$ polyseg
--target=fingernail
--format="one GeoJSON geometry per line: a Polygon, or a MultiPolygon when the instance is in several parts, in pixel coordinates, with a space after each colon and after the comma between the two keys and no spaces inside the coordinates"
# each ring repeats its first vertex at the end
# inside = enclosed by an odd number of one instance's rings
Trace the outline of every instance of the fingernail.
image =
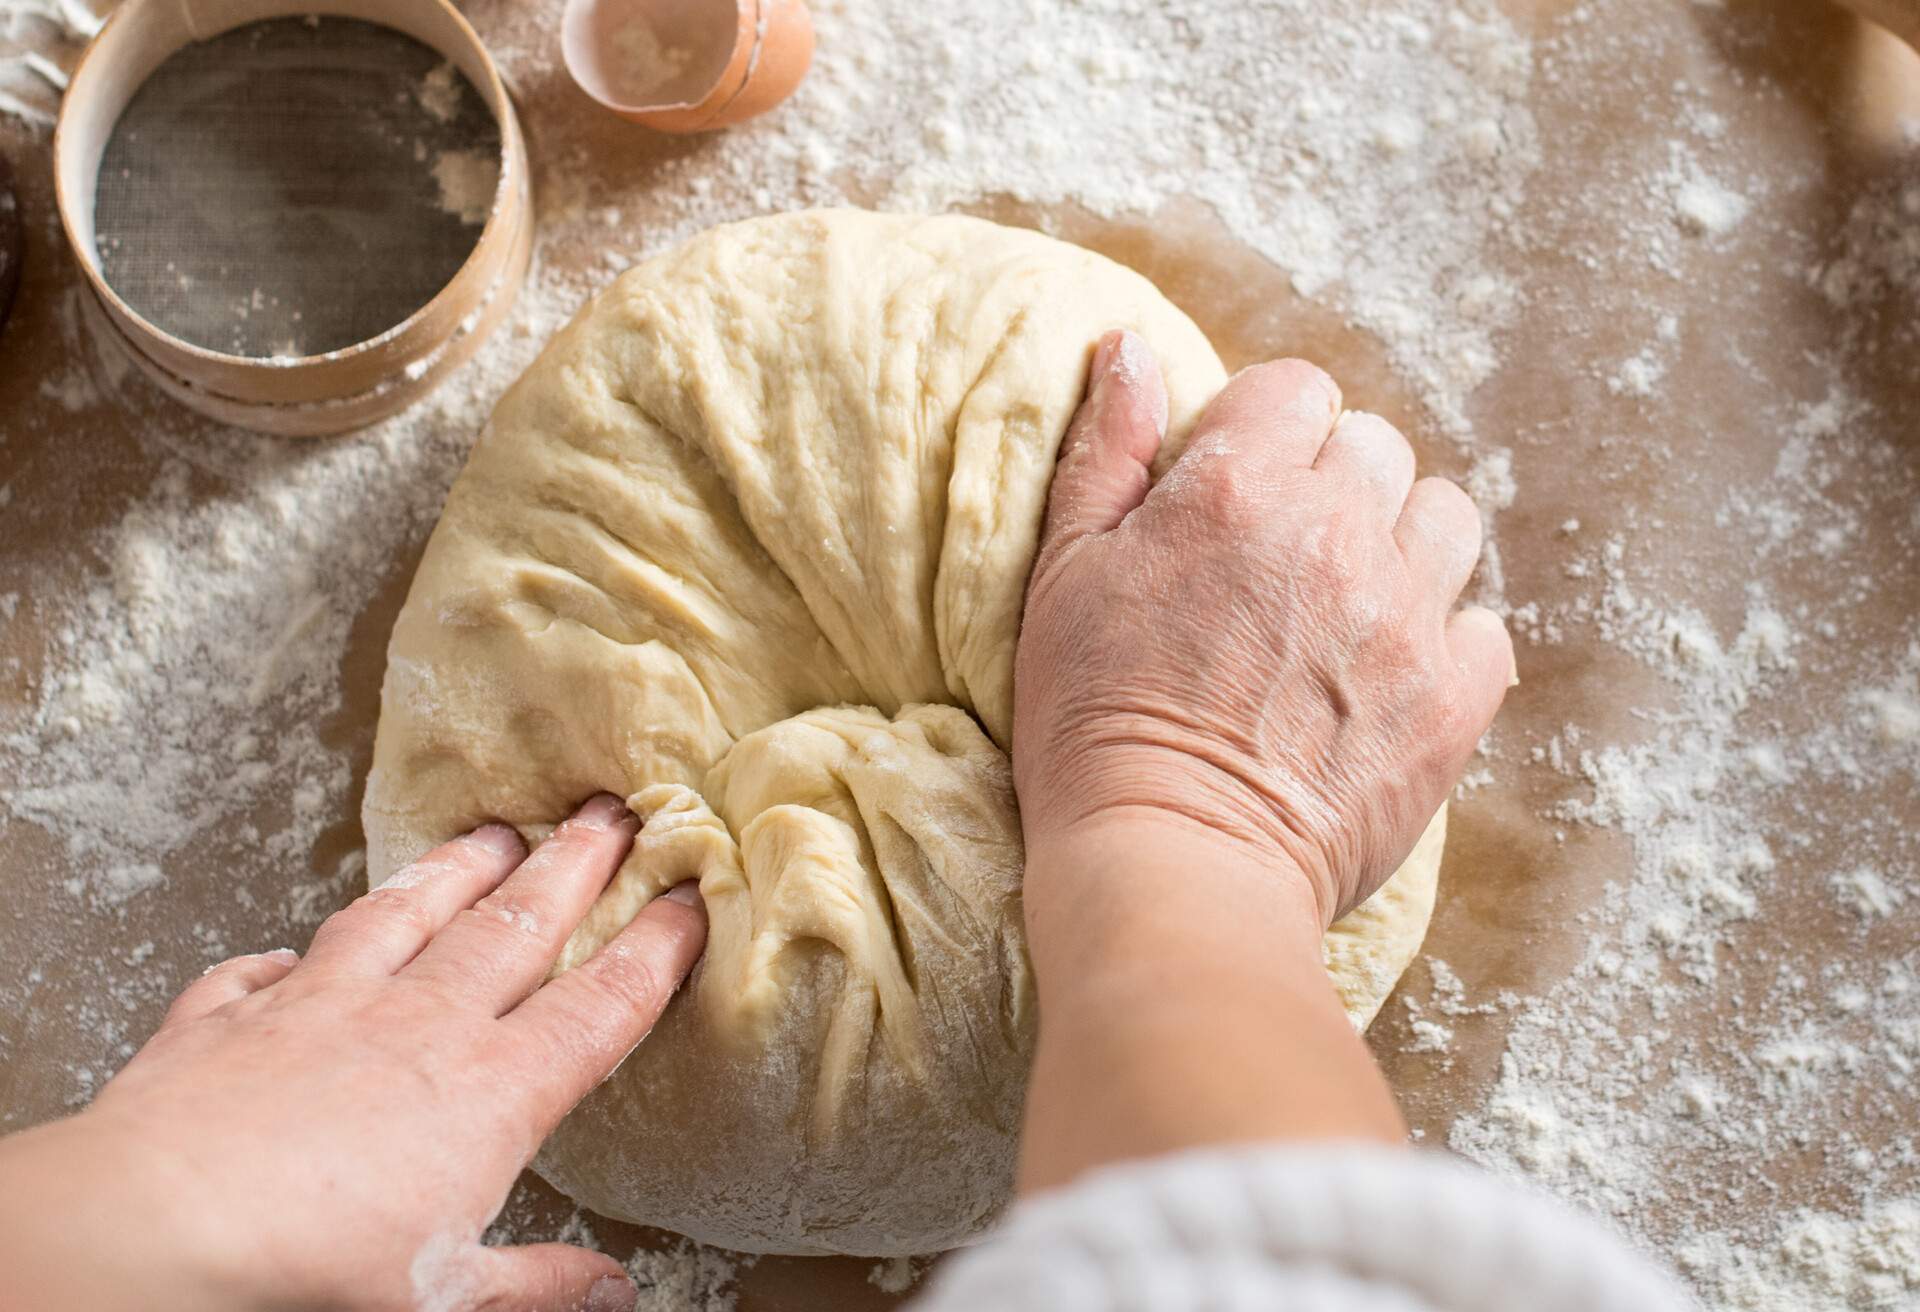
{"type": "Polygon", "coordinates": [[[624,1277],[606,1276],[596,1281],[589,1291],[585,1306],[586,1312],[635,1312],[638,1300],[638,1289],[632,1282],[624,1277]]]}
{"type": "Polygon", "coordinates": [[[610,828],[633,817],[623,800],[609,793],[602,792],[589,799],[575,814],[576,820],[597,828],[610,828]]]}
{"type": "Polygon", "coordinates": [[[1337,417],[1342,412],[1344,404],[1343,395],[1338,384],[1331,375],[1314,366],[1314,382],[1324,397],[1328,411],[1337,417]]]}
{"type": "Polygon", "coordinates": [[[662,895],[667,899],[689,906],[701,906],[703,901],[697,880],[689,880],[674,886],[662,895]]]}
{"type": "Polygon", "coordinates": [[[1089,378],[1089,391],[1097,386],[1106,376],[1124,335],[1117,333],[1107,333],[1098,343],[1090,365],[1089,378]]]}
{"type": "Polygon", "coordinates": [[[1168,426],[1168,399],[1164,386],[1154,387],[1145,384],[1157,368],[1151,350],[1140,336],[1130,331],[1119,334],[1113,356],[1109,363],[1109,372],[1134,385],[1136,394],[1149,400],[1151,405],[1150,420],[1163,436],[1168,426]]]}
{"type": "Polygon", "coordinates": [[[295,950],[283,947],[260,954],[266,959],[291,966],[299,963],[299,955],[295,950]]]}
{"type": "Polygon", "coordinates": [[[470,837],[484,846],[504,855],[516,854],[524,850],[524,845],[517,832],[509,825],[497,822],[484,825],[472,831],[470,837]]]}

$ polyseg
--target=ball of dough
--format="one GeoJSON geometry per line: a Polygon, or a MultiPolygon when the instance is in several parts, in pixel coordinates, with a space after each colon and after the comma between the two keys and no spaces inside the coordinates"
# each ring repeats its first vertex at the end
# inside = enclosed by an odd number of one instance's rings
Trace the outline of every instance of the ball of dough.
{"type": "MultiPolygon", "coordinates": [[[[624,795],[645,823],[630,855],[555,969],[581,962],[660,890],[697,877],[711,922],[704,959],[640,1052],[570,1115],[537,1159],[544,1176],[593,1211],[746,1251],[897,1256],[967,1243],[991,1223],[1009,1196],[1036,1011],[1021,918],[1022,847],[1009,769],[1014,641],[1056,451],[1084,390],[1092,346],[1109,328],[1132,328],[1151,345],[1167,376],[1170,460],[1226,373],[1198,329],[1139,275],[1076,246],[974,219],[830,211],[777,216],[718,228],[627,273],[586,307],[503,398],[451,493],[394,630],[364,817],[374,884],[430,847],[490,818],[511,821],[533,840],[596,790],[624,795]]],[[[1329,961],[1351,1014],[1364,1025],[1417,947],[1432,903],[1439,820],[1412,862],[1328,938],[1329,961]]]]}

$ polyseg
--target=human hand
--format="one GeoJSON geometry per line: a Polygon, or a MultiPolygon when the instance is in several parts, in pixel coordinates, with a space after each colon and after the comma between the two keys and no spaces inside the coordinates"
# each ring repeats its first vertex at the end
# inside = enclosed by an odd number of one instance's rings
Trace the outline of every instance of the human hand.
{"type": "Polygon", "coordinates": [[[86,1270],[29,1271],[23,1308],[262,1309],[469,1312],[631,1312],[637,1293],[617,1261],[565,1244],[485,1249],[478,1241],[518,1174],[556,1123],[643,1039],[703,948],[706,915],[691,882],[651,904],[590,961],[547,984],[542,982],[565,940],[626,856],[639,823],[615,797],[590,800],[530,856],[511,828],[492,824],[439,848],[324,923],[303,961],[287,950],[225,961],[180,995],[157,1033],[82,1115],[0,1142],[0,1196],[32,1191],[32,1208],[88,1242],[87,1263],[126,1262],[139,1274],[123,1285],[86,1270]]]}
{"type": "Polygon", "coordinates": [[[1370,893],[1398,865],[1457,777],[1501,702],[1515,665],[1503,622],[1484,608],[1453,609],[1479,555],[1479,513],[1458,487],[1439,479],[1414,480],[1414,453],[1383,419],[1342,409],[1339,389],[1322,371],[1295,359],[1255,366],[1234,377],[1204,413],[1185,451],[1156,484],[1149,475],[1168,420],[1159,368],[1139,337],[1115,332],[1102,340],[1091,369],[1089,395],[1063,443],[1017,648],[1014,774],[1029,852],[1093,828],[1143,819],[1192,827],[1200,844],[1226,844],[1234,857],[1302,877],[1322,929],[1370,893]]]}

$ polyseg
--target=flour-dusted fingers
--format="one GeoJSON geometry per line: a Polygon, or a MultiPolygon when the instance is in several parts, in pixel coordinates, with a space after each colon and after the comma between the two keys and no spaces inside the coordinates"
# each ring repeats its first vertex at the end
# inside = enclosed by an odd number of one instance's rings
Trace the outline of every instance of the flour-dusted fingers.
{"type": "Polygon", "coordinates": [[[1033,575],[1039,579],[1066,548],[1086,536],[1111,530],[1146,497],[1151,483],[1151,468],[1168,424],[1168,400],[1160,369],[1146,343],[1135,334],[1117,330],[1102,337],[1090,367],[1088,393],[1062,444],[1048,498],[1045,525],[1033,575]]]}
{"type": "Polygon", "coordinates": [[[611,879],[631,847],[640,823],[620,799],[603,793],[591,799],[559,826],[498,888],[470,908],[460,911],[407,968],[406,975],[444,986],[473,1005],[503,1014],[536,989],[570,934],[611,879]]]}
{"type": "Polygon", "coordinates": [[[704,949],[707,921],[697,883],[689,880],[653,900],[591,959],[542,987],[504,1020],[532,1043],[544,1069],[554,1073],[542,1093],[553,1101],[541,1110],[555,1123],[583,1095],[601,1082],[648,1033],[704,949]]]}
{"type": "Polygon", "coordinates": [[[1364,498],[1367,505],[1378,508],[1389,526],[1397,521],[1415,480],[1415,459],[1411,446],[1398,430],[1381,417],[1366,412],[1348,411],[1340,417],[1315,460],[1314,469],[1339,481],[1355,498],[1364,498]]]}
{"type": "Polygon", "coordinates": [[[1477,507],[1464,491],[1444,478],[1430,477],[1415,482],[1393,532],[1406,560],[1429,573],[1436,585],[1434,596],[1439,605],[1450,607],[1464,587],[1478,561],[1482,538],[1482,521],[1477,507]]]}
{"type": "Polygon", "coordinates": [[[1149,496],[1149,502],[1185,501],[1196,492],[1212,500],[1257,506],[1271,493],[1278,472],[1310,468],[1329,436],[1341,409],[1341,390],[1328,374],[1304,360],[1285,359],[1248,367],[1233,377],[1203,412],[1180,459],[1149,496]]]}
{"type": "Polygon", "coordinates": [[[318,929],[306,960],[316,970],[389,975],[406,965],[459,913],[498,886],[526,856],[526,847],[512,827],[491,823],[440,846],[395,873],[391,879],[332,916],[318,929]]]}
{"type": "Polygon", "coordinates": [[[283,979],[300,961],[294,950],[282,948],[267,952],[231,958],[214,966],[181,993],[171,1005],[160,1027],[163,1031],[206,1015],[231,1002],[250,995],[283,979]]]}
{"type": "Polygon", "coordinates": [[[458,1305],[461,1312],[626,1312],[634,1312],[639,1292],[619,1262],[604,1254],[568,1244],[545,1243],[525,1246],[472,1249],[472,1269],[453,1278],[469,1280],[474,1296],[458,1305]]]}

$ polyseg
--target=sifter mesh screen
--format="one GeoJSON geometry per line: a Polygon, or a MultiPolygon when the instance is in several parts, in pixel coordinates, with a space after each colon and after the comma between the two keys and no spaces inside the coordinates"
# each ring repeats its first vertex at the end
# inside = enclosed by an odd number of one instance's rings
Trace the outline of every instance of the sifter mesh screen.
{"type": "Polygon", "coordinates": [[[113,130],[102,159],[95,218],[102,273],[115,292],[148,321],[183,340],[213,350],[254,357],[313,355],[376,338],[432,299],[472,253],[492,201],[501,152],[500,126],[465,77],[426,45],[391,29],[351,19],[287,18],[253,23],[174,53],[141,85],[113,130]]]}

